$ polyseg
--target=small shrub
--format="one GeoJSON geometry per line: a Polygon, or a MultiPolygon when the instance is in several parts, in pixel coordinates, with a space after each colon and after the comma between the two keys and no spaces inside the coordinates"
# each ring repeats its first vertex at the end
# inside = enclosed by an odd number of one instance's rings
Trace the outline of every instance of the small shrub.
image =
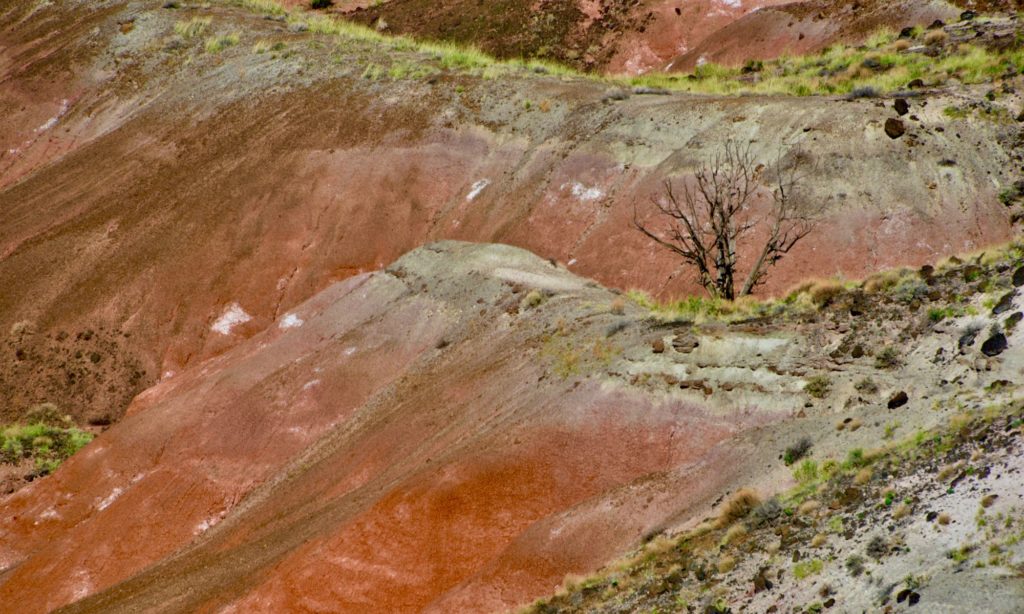
{"type": "Polygon", "coordinates": [[[895,286],[892,291],[893,297],[901,303],[908,304],[916,300],[920,300],[926,297],[928,293],[928,287],[926,283],[917,276],[905,276],[895,286]]]}
{"type": "Polygon", "coordinates": [[[894,369],[902,364],[899,354],[899,351],[893,346],[888,346],[876,355],[875,363],[875,367],[879,369],[894,369]]]}
{"type": "Polygon", "coordinates": [[[539,290],[533,289],[523,298],[523,306],[527,308],[534,308],[540,305],[543,301],[543,294],[539,290]]]}
{"type": "Polygon", "coordinates": [[[878,90],[871,86],[859,86],[852,89],[848,95],[848,98],[852,99],[871,98],[877,98],[880,94],[878,90]]]}
{"type": "Polygon", "coordinates": [[[812,440],[808,437],[803,437],[794,444],[786,448],[783,458],[785,464],[788,466],[801,459],[809,452],[813,445],[812,440]]]}
{"type": "Polygon", "coordinates": [[[889,553],[889,543],[880,535],[874,535],[866,546],[866,553],[871,557],[875,559],[880,559],[889,553]]]}
{"type": "Polygon", "coordinates": [[[724,507],[719,516],[717,524],[721,527],[728,526],[732,524],[736,521],[744,518],[752,512],[755,507],[761,503],[761,499],[753,489],[741,489],[731,497],[724,507]]]}
{"type": "Polygon", "coordinates": [[[821,399],[828,395],[831,387],[831,381],[829,377],[824,375],[818,375],[809,379],[803,390],[814,398],[821,399]]]}
{"type": "Polygon", "coordinates": [[[871,481],[873,475],[873,471],[869,468],[862,468],[854,477],[854,483],[858,485],[862,485],[866,484],[871,481]]]}
{"type": "Polygon", "coordinates": [[[316,10],[320,10],[330,8],[333,4],[333,0],[310,0],[310,8],[316,10]]]}
{"type": "Polygon", "coordinates": [[[948,40],[949,36],[944,30],[938,29],[927,33],[924,38],[924,44],[931,46],[938,45],[944,43],[948,40]]]}
{"type": "Polygon", "coordinates": [[[852,555],[846,559],[845,567],[852,577],[858,577],[865,571],[864,558],[858,555],[852,555]]]}
{"type": "Polygon", "coordinates": [[[830,304],[839,296],[844,293],[845,289],[841,283],[831,280],[815,282],[808,292],[811,301],[819,308],[824,307],[830,304]]]}
{"type": "Polygon", "coordinates": [[[859,393],[871,395],[876,394],[879,390],[878,385],[870,378],[864,378],[855,383],[855,388],[859,393]]]}
{"type": "Polygon", "coordinates": [[[782,507],[777,498],[773,497],[758,505],[754,508],[751,514],[751,523],[754,527],[758,527],[767,523],[779,517],[782,513],[782,507]]]}
{"type": "Polygon", "coordinates": [[[610,312],[615,315],[623,315],[625,312],[625,301],[620,297],[616,297],[612,302],[610,306],[610,312]]]}

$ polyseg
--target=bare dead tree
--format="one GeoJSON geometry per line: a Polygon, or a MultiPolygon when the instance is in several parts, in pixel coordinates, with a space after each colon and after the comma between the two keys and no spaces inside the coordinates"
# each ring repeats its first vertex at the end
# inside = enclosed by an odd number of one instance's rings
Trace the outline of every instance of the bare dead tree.
{"type": "Polygon", "coordinates": [[[668,219],[664,229],[656,229],[642,222],[634,205],[633,225],[659,245],[672,251],[697,269],[699,282],[713,296],[731,300],[736,297],[735,286],[738,265],[737,248],[750,232],[759,225],[767,228],[767,238],[741,287],[740,295],[750,295],[758,285],[763,284],[768,271],[803,238],[811,232],[820,213],[820,207],[810,206],[800,195],[800,188],[808,173],[809,159],[803,152],[780,153],[769,167],[758,163],[752,154],[750,145],[727,141],[721,149],[696,169],[693,183],[684,183],[681,199],[671,179],[665,179],[663,197],[651,199],[661,219],[668,219]],[[763,218],[757,219],[750,209],[757,190],[762,186],[770,190],[772,199],[770,210],[763,218]]]}

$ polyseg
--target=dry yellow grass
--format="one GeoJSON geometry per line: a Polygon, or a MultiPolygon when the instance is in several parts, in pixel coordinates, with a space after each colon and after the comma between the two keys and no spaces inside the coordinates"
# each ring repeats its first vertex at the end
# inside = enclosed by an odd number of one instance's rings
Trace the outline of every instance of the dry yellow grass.
{"type": "Polygon", "coordinates": [[[730,571],[735,568],[736,564],[736,559],[731,556],[725,555],[720,557],[716,565],[719,572],[724,574],[730,571]]]}
{"type": "Polygon", "coordinates": [[[847,424],[847,428],[852,432],[858,430],[863,424],[861,420],[855,418],[847,424]]]}
{"type": "Polygon", "coordinates": [[[844,285],[834,280],[820,280],[813,283],[807,292],[812,302],[818,307],[822,307],[828,304],[845,291],[844,285]]]}
{"type": "Polygon", "coordinates": [[[894,519],[898,520],[903,518],[909,515],[911,511],[910,506],[904,503],[900,503],[894,510],[892,515],[894,519]]]}
{"type": "Polygon", "coordinates": [[[801,515],[808,515],[812,514],[818,510],[821,506],[820,502],[813,500],[808,500],[801,504],[797,509],[797,513],[801,515]]]}
{"type": "Polygon", "coordinates": [[[616,315],[620,315],[624,314],[625,310],[625,300],[621,297],[616,297],[611,303],[610,308],[610,312],[616,315]]]}
{"type": "Polygon", "coordinates": [[[761,503],[761,499],[753,489],[745,488],[736,492],[725,505],[720,514],[717,523],[719,528],[724,528],[747,516],[757,505],[761,503]]]}
{"type": "Polygon", "coordinates": [[[944,526],[950,524],[951,518],[948,513],[943,512],[938,515],[936,519],[939,525],[943,525],[944,526]]]}
{"type": "Polygon", "coordinates": [[[828,539],[826,535],[822,533],[814,535],[809,545],[814,548],[819,548],[825,545],[828,539]]]}
{"type": "Polygon", "coordinates": [[[858,485],[862,485],[866,484],[871,481],[873,474],[873,470],[870,468],[863,468],[855,475],[854,479],[854,483],[858,485]]]}
{"type": "Polygon", "coordinates": [[[934,30],[925,34],[924,41],[926,45],[935,45],[946,42],[950,36],[943,30],[934,30]]]}
{"type": "Polygon", "coordinates": [[[951,478],[960,470],[961,464],[958,462],[943,466],[937,474],[937,479],[940,481],[945,481],[951,478]]]}
{"type": "Polygon", "coordinates": [[[738,540],[739,540],[746,536],[748,532],[746,526],[741,523],[738,523],[731,526],[725,534],[722,541],[724,545],[731,544],[738,540]]]}

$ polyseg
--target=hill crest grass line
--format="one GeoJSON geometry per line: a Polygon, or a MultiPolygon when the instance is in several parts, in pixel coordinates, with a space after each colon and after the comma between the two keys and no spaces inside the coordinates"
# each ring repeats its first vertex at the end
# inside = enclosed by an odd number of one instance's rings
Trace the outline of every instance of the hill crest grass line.
{"type": "Polygon", "coordinates": [[[819,53],[800,56],[784,56],[770,61],[749,61],[743,66],[730,67],[712,63],[701,64],[691,74],[655,72],[632,76],[587,74],[557,63],[538,59],[498,59],[473,46],[441,41],[425,41],[402,35],[389,35],[342,18],[300,10],[289,10],[274,0],[228,0],[229,4],[260,14],[281,18],[314,34],[327,35],[384,46],[397,51],[413,51],[434,57],[444,69],[469,72],[487,78],[496,78],[511,72],[527,72],[601,82],[611,86],[670,92],[719,95],[847,95],[867,97],[904,90],[911,81],[919,80],[927,87],[939,87],[952,83],[967,85],[991,82],[1001,77],[1024,73],[1024,52],[1019,43],[1009,50],[995,51],[973,44],[959,44],[942,47],[944,39],[916,28],[908,38],[900,38],[894,30],[882,29],[869,36],[861,46],[833,45],[819,53]],[[938,58],[927,55],[923,50],[935,48],[940,47],[938,58]]]}

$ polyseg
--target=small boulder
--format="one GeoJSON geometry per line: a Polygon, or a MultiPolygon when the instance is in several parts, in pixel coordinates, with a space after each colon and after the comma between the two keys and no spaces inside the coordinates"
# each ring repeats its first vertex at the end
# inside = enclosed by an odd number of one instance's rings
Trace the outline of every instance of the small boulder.
{"type": "Polygon", "coordinates": [[[975,342],[978,332],[977,330],[969,330],[960,337],[958,342],[958,346],[961,353],[965,352],[966,348],[973,346],[975,342]]]}
{"type": "Polygon", "coordinates": [[[1006,329],[1012,329],[1018,325],[1024,317],[1024,313],[1019,311],[1012,314],[1005,320],[1004,325],[1006,329]]]}
{"type": "Polygon", "coordinates": [[[919,78],[917,78],[910,81],[907,85],[908,89],[913,89],[922,88],[926,86],[923,80],[919,78]]]}
{"type": "Polygon", "coordinates": [[[905,391],[898,391],[889,398],[887,405],[888,409],[895,409],[903,406],[908,402],[909,398],[905,391]]]}
{"type": "Polygon", "coordinates": [[[652,348],[652,352],[656,354],[662,354],[665,350],[665,345],[664,341],[660,338],[654,340],[651,344],[652,348]]]}
{"type": "Polygon", "coordinates": [[[902,98],[897,98],[894,102],[894,108],[898,114],[898,115],[902,116],[906,115],[909,111],[909,104],[906,99],[902,98]]]}
{"type": "Polygon", "coordinates": [[[1015,271],[1012,277],[1012,282],[1015,287],[1019,287],[1024,285],[1024,264],[1015,271]]]}
{"type": "Polygon", "coordinates": [[[689,353],[699,346],[699,340],[691,333],[687,332],[678,334],[673,338],[672,345],[674,350],[681,353],[689,353]]]}
{"type": "Polygon", "coordinates": [[[960,17],[961,21],[969,21],[974,20],[977,16],[977,12],[970,10],[966,10],[961,13],[960,17]]]}
{"type": "Polygon", "coordinates": [[[997,356],[1007,349],[1008,343],[1004,334],[1000,333],[997,333],[988,338],[982,345],[981,351],[985,356],[992,357],[997,356]]]}
{"type": "Polygon", "coordinates": [[[886,135],[892,139],[896,139],[901,137],[905,134],[906,130],[904,123],[901,120],[893,118],[888,118],[885,123],[884,128],[886,135]]]}
{"type": "Polygon", "coordinates": [[[992,308],[992,315],[1000,315],[1011,310],[1013,307],[1013,301],[1017,293],[1016,291],[1011,291],[1002,296],[996,305],[992,308]]]}

